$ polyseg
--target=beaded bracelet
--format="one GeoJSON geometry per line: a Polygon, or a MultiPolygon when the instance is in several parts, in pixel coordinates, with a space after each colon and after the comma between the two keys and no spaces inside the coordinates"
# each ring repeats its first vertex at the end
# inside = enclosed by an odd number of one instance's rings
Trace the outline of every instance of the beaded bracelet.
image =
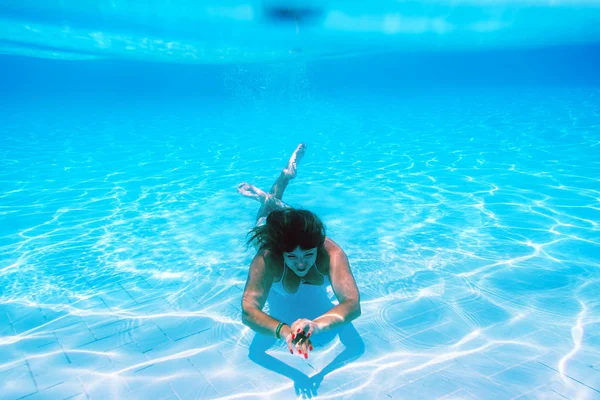
{"type": "Polygon", "coordinates": [[[275,334],[278,339],[280,339],[280,332],[282,327],[285,323],[284,322],[280,322],[278,326],[277,327],[275,334]]]}

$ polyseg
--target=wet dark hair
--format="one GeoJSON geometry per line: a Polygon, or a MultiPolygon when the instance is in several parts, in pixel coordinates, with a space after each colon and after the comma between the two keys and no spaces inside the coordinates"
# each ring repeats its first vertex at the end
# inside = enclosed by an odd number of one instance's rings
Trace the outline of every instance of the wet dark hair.
{"type": "Polygon", "coordinates": [[[268,214],[266,221],[264,225],[254,227],[247,235],[247,246],[253,245],[257,248],[262,248],[267,249],[279,255],[283,254],[283,252],[291,252],[298,246],[305,250],[315,248],[319,248],[324,244],[326,233],[326,228],[320,219],[313,213],[307,210],[290,208],[275,210],[268,214]]]}

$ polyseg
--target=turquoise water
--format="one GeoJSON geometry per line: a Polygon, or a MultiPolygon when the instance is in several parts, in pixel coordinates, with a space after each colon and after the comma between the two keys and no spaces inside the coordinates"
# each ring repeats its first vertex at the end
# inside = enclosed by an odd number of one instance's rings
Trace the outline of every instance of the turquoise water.
{"type": "MultiPolygon", "coordinates": [[[[213,59],[197,60],[192,64],[152,63],[161,51],[126,57],[116,47],[89,45],[74,52],[77,40],[62,35],[69,46],[45,37],[44,47],[28,38],[8,52],[7,32],[28,18],[55,34],[56,15],[16,6],[3,15],[2,91],[0,105],[0,399],[205,399],[224,398],[489,399],[600,399],[600,99],[597,44],[589,24],[597,9],[573,7],[571,19],[559,20],[556,7],[543,8],[543,15],[578,34],[566,45],[543,29],[540,17],[533,36],[516,22],[482,48],[481,32],[447,39],[457,47],[443,52],[413,52],[423,38],[409,37],[386,55],[365,54],[363,43],[387,47],[386,42],[372,37],[346,49],[353,57],[325,58],[335,40],[299,58],[278,57],[268,39],[242,64],[239,53],[223,65],[213,59]],[[259,204],[236,193],[238,182],[249,182],[267,191],[299,141],[307,143],[307,152],[283,198],[287,203],[315,211],[327,225],[328,235],[346,251],[361,294],[362,315],[346,329],[315,339],[315,349],[307,361],[291,355],[277,343],[258,356],[248,353],[258,340],[241,322],[240,301],[253,251],[243,249],[245,234],[252,225],[259,204]],[[515,47],[510,35],[533,40],[515,47]]],[[[98,19],[81,17],[74,4],[84,30],[98,19]]],[[[500,8],[514,17],[514,7],[503,3],[500,8]]],[[[150,26],[174,29],[149,18],[150,26]]],[[[116,7],[123,15],[132,17],[132,10],[116,7]]],[[[63,3],[62,18],[73,18],[63,3]]],[[[324,28],[321,37],[339,36],[324,28]]],[[[316,307],[306,298],[306,310],[316,307]]]]}

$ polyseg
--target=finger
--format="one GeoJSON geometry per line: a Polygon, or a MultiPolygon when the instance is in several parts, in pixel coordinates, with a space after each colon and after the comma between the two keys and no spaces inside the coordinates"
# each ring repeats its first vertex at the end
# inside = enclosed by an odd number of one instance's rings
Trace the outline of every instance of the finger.
{"type": "Polygon", "coordinates": [[[294,335],[296,340],[300,340],[302,338],[306,338],[306,336],[305,332],[302,327],[302,326],[299,327],[294,329],[294,331],[292,331],[294,335]]]}
{"type": "Polygon", "coordinates": [[[291,335],[288,335],[285,340],[286,340],[286,343],[291,354],[294,354],[293,348],[294,346],[292,342],[292,340],[291,335]]]}
{"type": "Polygon", "coordinates": [[[304,337],[304,339],[300,341],[297,343],[298,351],[299,354],[301,358],[308,358],[308,353],[306,344],[306,340],[304,337]]]}
{"type": "Polygon", "coordinates": [[[313,322],[309,320],[304,320],[302,324],[302,330],[305,334],[311,329],[313,322]]]}
{"type": "Polygon", "coordinates": [[[304,353],[302,347],[302,341],[298,341],[295,345],[297,351],[300,357],[303,357],[304,355],[304,353]]]}
{"type": "Polygon", "coordinates": [[[312,335],[314,328],[314,324],[310,324],[309,327],[308,332],[307,330],[306,337],[308,338],[312,335]]]}
{"type": "Polygon", "coordinates": [[[302,343],[302,348],[304,357],[307,358],[308,358],[308,351],[307,340],[304,340],[302,343]]]}
{"type": "Polygon", "coordinates": [[[305,319],[298,319],[292,324],[291,328],[292,334],[293,332],[296,336],[297,335],[303,331],[304,331],[306,326],[307,326],[309,321],[305,319]]]}
{"type": "Polygon", "coordinates": [[[297,337],[300,330],[300,326],[302,322],[302,320],[300,319],[298,320],[297,320],[293,323],[292,324],[290,328],[293,341],[297,337]]]}
{"type": "Polygon", "coordinates": [[[306,337],[302,331],[299,333],[291,334],[292,340],[294,344],[306,337]]]}

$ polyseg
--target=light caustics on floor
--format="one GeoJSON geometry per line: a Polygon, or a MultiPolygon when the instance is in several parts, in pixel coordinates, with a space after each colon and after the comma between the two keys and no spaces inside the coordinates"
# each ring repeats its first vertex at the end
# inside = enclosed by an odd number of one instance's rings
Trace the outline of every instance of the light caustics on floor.
{"type": "Polygon", "coordinates": [[[0,392],[5,399],[66,398],[257,398],[291,396],[330,398],[399,398],[521,399],[549,398],[592,399],[600,397],[599,225],[600,212],[598,92],[581,90],[550,97],[537,93],[508,99],[492,92],[460,99],[428,98],[430,108],[411,103],[320,105],[308,117],[287,112],[198,118],[197,110],[155,110],[134,120],[101,109],[64,113],[40,110],[33,118],[3,115],[0,179],[4,188],[0,196],[0,392]],[[353,323],[365,348],[359,357],[332,368],[326,367],[346,349],[339,337],[319,342],[307,361],[275,345],[267,354],[293,368],[293,379],[273,371],[247,357],[253,333],[240,323],[240,301],[251,253],[243,251],[243,236],[255,215],[257,203],[236,194],[236,184],[245,181],[267,188],[295,146],[298,134],[280,135],[277,126],[302,126],[308,150],[284,200],[314,210],[326,221],[329,233],[347,252],[362,294],[362,316],[353,323]],[[226,143],[214,132],[229,131],[226,143]],[[145,132],[144,141],[126,127],[145,132]],[[255,142],[259,134],[267,144],[255,142]]]}

